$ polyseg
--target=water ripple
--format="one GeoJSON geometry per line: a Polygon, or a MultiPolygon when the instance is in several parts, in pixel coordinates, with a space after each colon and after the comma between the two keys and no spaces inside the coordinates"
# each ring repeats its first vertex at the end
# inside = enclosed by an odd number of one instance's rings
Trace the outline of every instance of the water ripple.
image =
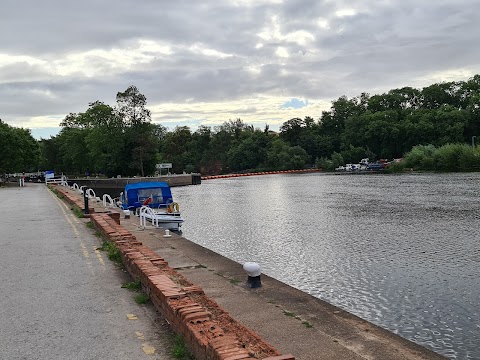
{"type": "Polygon", "coordinates": [[[255,261],[260,263],[265,273],[312,295],[316,296],[417,343],[430,348],[451,359],[480,359],[480,286],[478,280],[480,276],[480,237],[477,230],[480,217],[479,198],[480,174],[438,174],[347,176],[309,175],[276,175],[208,181],[197,187],[173,188],[174,195],[181,204],[185,218],[184,236],[238,262],[255,261]]]}

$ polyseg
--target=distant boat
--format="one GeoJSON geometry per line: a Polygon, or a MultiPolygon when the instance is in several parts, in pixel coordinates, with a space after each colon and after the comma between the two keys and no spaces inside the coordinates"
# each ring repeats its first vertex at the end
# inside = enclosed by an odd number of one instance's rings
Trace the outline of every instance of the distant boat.
{"type": "Polygon", "coordinates": [[[120,196],[120,200],[122,209],[131,211],[136,215],[140,217],[141,224],[145,226],[147,220],[157,227],[161,227],[165,229],[179,230],[184,221],[180,213],[179,204],[173,201],[170,186],[165,182],[138,182],[140,183],[127,184],[120,196]]]}

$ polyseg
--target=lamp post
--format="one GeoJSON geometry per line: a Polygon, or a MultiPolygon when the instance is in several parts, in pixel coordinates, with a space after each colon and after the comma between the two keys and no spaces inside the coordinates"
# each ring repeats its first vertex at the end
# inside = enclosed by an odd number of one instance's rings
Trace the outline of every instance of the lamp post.
{"type": "Polygon", "coordinates": [[[472,136],[472,148],[475,148],[475,140],[476,136],[472,136]]]}

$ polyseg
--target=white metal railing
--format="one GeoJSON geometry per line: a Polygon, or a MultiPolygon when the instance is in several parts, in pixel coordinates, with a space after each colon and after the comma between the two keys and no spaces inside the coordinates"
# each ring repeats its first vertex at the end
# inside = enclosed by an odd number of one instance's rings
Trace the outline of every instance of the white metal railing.
{"type": "Polygon", "coordinates": [[[157,227],[158,227],[158,220],[155,215],[155,212],[150,207],[146,206],[142,206],[140,209],[140,226],[144,228],[145,230],[147,223],[147,219],[150,219],[152,223],[152,226],[157,227]]]}
{"type": "Polygon", "coordinates": [[[116,204],[113,198],[108,194],[104,194],[102,198],[103,202],[103,206],[105,207],[109,207],[113,208],[116,207],[116,204]]]}
{"type": "Polygon", "coordinates": [[[71,188],[75,191],[79,191],[79,187],[77,183],[74,183],[71,188]]]}
{"type": "Polygon", "coordinates": [[[92,188],[88,188],[85,192],[85,193],[89,199],[96,200],[94,201],[100,202],[100,197],[97,197],[95,192],[92,188]]]}
{"type": "Polygon", "coordinates": [[[45,180],[45,184],[56,184],[68,187],[67,177],[63,175],[60,177],[52,177],[50,178],[46,177],[45,180]]]}

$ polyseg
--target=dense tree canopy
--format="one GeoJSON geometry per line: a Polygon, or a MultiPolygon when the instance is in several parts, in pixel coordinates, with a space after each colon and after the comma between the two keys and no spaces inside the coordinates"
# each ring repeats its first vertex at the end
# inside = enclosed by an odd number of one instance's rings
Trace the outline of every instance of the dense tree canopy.
{"type": "Polygon", "coordinates": [[[39,146],[36,140],[31,135],[30,130],[21,128],[12,127],[4,123],[0,118],[0,174],[7,173],[34,171],[38,171],[39,157],[39,146]]]}
{"type": "MultiPolygon", "coordinates": [[[[365,92],[354,98],[341,97],[333,101],[330,110],[322,112],[316,121],[313,117],[293,118],[283,123],[278,134],[270,130],[268,125],[262,130],[244,123],[241,119],[229,120],[216,127],[200,126],[194,133],[189,127],[179,126],[170,131],[161,125],[152,123],[145,96],[133,85],[117,94],[115,107],[96,100],[84,112],[68,114],[60,125],[62,129],[57,136],[35,142],[28,130],[13,128],[0,121],[0,172],[23,171],[36,168],[49,169],[70,174],[141,175],[154,175],[156,162],[168,162],[173,164],[172,171],[176,173],[196,171],[205,174],[292,169],[344,162],[356,162],[365,157],[374,159],[402,157],[417,146],[433,146],[440,155],[447,144],[470,144],[473,136],[480,135],[480,74],[468,80],[433,84],[422,89],[406,87],[371,96],[365,92]]],[[[438,154],[435,169],[442,169],[442,162],[438,154]]],[[[450,147],[461,154],[464,148],[450,147]]]]}

